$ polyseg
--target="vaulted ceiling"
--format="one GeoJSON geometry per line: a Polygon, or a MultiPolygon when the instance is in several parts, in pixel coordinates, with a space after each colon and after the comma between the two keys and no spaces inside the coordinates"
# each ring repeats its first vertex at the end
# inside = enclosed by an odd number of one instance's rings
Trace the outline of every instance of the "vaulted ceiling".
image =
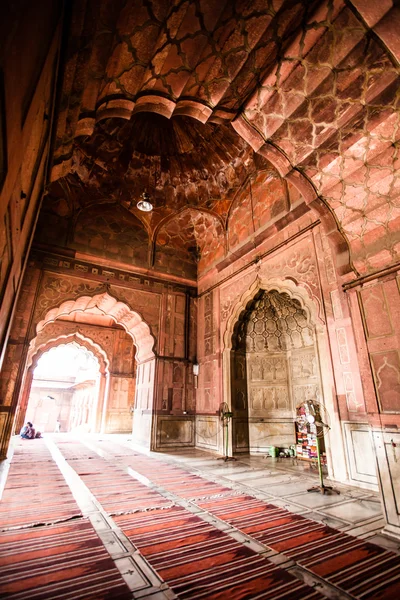
{"type": "Polygon", "coordinates": [[[115,258],[129,264],[152,265],[158,270],[196,277],[251,238],[297,208],[301,215],[309,209],[321,217],[328,233],[349,250],[349,262],[357,273],[367,273],[400,260],[399,106],[399,45],[396,24],[400,23],[400,12],[391,1],[293,0],[88,0],[74,3],[65,60],[51,183],[38,228],[38,239],[115,258]],[[156,209],[145,215],[135,205],[144,191],[148,192],[156,209]]]}

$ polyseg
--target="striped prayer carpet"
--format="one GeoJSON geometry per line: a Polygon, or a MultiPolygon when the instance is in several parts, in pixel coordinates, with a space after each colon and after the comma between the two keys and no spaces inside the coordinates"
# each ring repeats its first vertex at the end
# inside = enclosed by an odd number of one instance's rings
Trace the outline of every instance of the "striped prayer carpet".
{"type": "Polygon", "coordinates": [[[62,474],[54,462],[50,453],[42,439],[34,440],[18,440],[8,475],[0,506],[0,529],[20,527],[57,521],[82,515],[62,474]]]}
{"type": "Polygon", "coordinates": [[[79,519],[79,521],[4,532],[0,533],[0,598],[16,600],[52,600],[125,600],[133,596],[88,520],[79,519]]]}
{"type": "Polygon", "coordinates": [[[261,599],[288,600],[313,599],[324,598],[320,594],[282,569],[274,565],[266,559],[181,507],[174,506],[168,509],[122,515],[114,517],[115,522],[139,549],[151,565],[168,584],[180,599],[207,600],[251,600],[261,599]]]}
{"type": "Polygon", "coordinates": [[[265,503],[250,496],[244,495],[228,498],[211,499],[198,502],[200,507],[266,545],[288,556],[305,568],[357,598],[380,600],[393,600],[400,597],[400,556],[377,546],[333,529],[318,522],[312,521],[304,517],[265,503]]]}
{"type": "MultiPolygon", "coordinates": [[[[323,524],[255,499],[251,496],[237,495],[231,490],[187,472],[182,468],[162,462],[134,452],[129,456],[126,449],[122,458],[123,463],[130,466],[136,471],[143,474],[151,473],[151,480],[167,490],[185,498],[191,498],[202,508],[239,529],[269,547],[288,556],[310,571],[358,598],[366,598],[388,600],[400,598],[400,557],[396,554],[333,529],[323,524]]],[[[110,442],[105,449],[112,454],[121,450],[110,442]]]]}
{"type": "Polygon", "coordinates": [[[146,477],[151,473],[151,481],[156,484],[162,487],[167,491],[174,493],[185,499],[195,499],[217,495],[231,495],[237,493],[229,487],[205,479],[197,475],[189,473],[185,470],[175,465],[170,465],[164,461],[138,454],[132,451],[130,453],[120,454],[120,447],[115,444],[107,444],[96,442],[92,444],[101,449],[106,450],[110,457],[117,458],[119,463],[131,468],[138,473],[146,477]]]}
{"type": "Polygon", "coordinates": [[[114,464],[105,460],[92,451],[88,450],[86,459],[72,458],[69,456],[75,456],[83,450],[78,442],[62,445],[57,443],[63,455],[85,484],[107,512],[112,515],[119,512],[130,512],[152,508],[171,506],[171,502],[139,481],[133,478],[121,468],[114,464]]]}
{"type": "MultiPolygon", "coordinates": [[[[357,598],[370,598],[376,600],[391,600],[400,597],[400,556],[376,546],[347,535],[322,524],[271,505],[247,495],[239,495],[229,488],[189,473],[182,468],[133,452],[121,452],[111,445],[98,445],[107,452],[109,458],[119,457],[118,462],[133,469],[136,473],[150,478],[152,482],[181,497],[195,500],[197,505],[269,547],[288,556],[300,565],[357,598]]],[[[101,482],[101,473],[108,474],[112,483],[115,468],[105,460],[98,464],[97,480],[86,481],[93,492],[101,482]]],[[[109,510],[121,512],[118,508],[119,499],[115,495],[110,499],[109,510]]],[[[93,459],[85,461],[93,464],[98,460],[93,452],[93,459]]],[[[173,587],[177,584],[173,578],[167,582],[173,587]]],[[[131,538],[134,544],[138,543],[136,535],[131,538]]],[[[78,461],[73,461],[74,468],[79,467],[78,461]]],[[[152,563],[155,568],[160,568],[157,563],[152,563]]]]}
{"type": "MultiPolygon", "coordinates": [[[[158,573],[172,588],[179,598],[221,600],[228,597],[234,600],[267,599],[286,600],[323,598],[320,594],[285,571],[183,508],[172,505],[158,493],[151,491],[151,510],[149,510],[149,499],[146,495],[147,486],[134,479],[111,462],[83,450],[74,446],[58,445],[65,457],[86,455],[86,459],[71,458],[70,464],[105,509],[113,515],[113,520],[131,540],[158,573]]],[[[161,462],[157,465],[149,458],[152,468],[147,462],[147,474],[154,480],[158,480],[159,468],[167,466],[161,462]]],[[[210,483],[196,477],[196,485],[210,483]]],[[[177,475],[173,467],[170,473],[177,475]]]]}

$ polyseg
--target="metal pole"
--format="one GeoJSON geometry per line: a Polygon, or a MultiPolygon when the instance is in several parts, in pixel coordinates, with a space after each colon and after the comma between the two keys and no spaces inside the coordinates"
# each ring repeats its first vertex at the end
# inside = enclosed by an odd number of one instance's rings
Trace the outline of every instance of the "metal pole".
{"type": "Polygon", "coordinates": [[[317,454],[318,467],[319,473],[320,485],[323,490],[324,487],[323,478],[323,474],[321,460],[320,446],[318,434],[318,428],[317,430],[316,440],[317,454]]]}

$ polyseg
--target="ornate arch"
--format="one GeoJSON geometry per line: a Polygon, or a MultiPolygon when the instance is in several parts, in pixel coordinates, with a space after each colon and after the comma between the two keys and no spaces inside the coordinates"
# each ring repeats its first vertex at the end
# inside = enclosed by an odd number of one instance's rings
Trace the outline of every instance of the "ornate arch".
{"type": "Polygon", "coordinates": [[[65,301],[62,304],[47,311],[44,317],[37,325],[36,330],[38,334],[42,331],[47,324],[55,321],[62,316],[67,316],[77,312],[84,312],[91,309],[96,308],[103,314],[112,318],[117,324],[121,325],[132,338],[137,351],[136,358],[139,363],[155,357],[154,353],[155,339],[151,333],[150,328],[139,313],[131,309],[125,302],[121,302],[107,292],[91,296],[81,296],[74,300],[65,301]]]}
{"type": "Polygon", "coordinates": [[[98,360],[101,374],[109,373],[109,360],[107,355],[101,346],[89,338],[83,335],[80,332],[70,333],[71,334],[60,335],[44,341],[38,344],[38,336],[31,341],[27,359],[27,368],[36,367],[37,363],[44,354],[53,348],[63,345],[74,343],[89,350],[95,357],[98,360]]]}
{"type": "Polygon", "coordinates": [[[221,216],[217,213],[212,210],[208,209],[204,207],[192,206],[184,206],[179,210],[170,214],[161,220],[157,225],[153,233],[152,240],[153,243],[156,242],[158,234],[162,228],[166,226],[169,222],[177,218],[183,213],[187,211],[192,211],[202,213],[209,215],[217,220],[220,224],[224,232],[226,231],[226,224],[221,216]]]}
{"type": "Polygon", "coordinates": [[[223,344],[224,350],[230,350],[232,346],[232,336],[234,332],[234,328],[242,312],[245,311],[248,304],[260,290],[275,290],[281,293],[285,293],[299,302],[307,317],[308,323],[316,328],[318,332],[322,332],[324,321],[319,317],[320,311],[316,298],[311,298],[307,291],[304,287],[298,285],[291,279],[285,279],[262,277],[258,276],[251,286],[245,291],[237,302],[232,307],[228,316],[223,334],[223,344]]]}
{"type": "Polygon", "coordinates": [[[162,248],[179,248],[183,253],[183,257],[188,256],[190,260],[199,263],[199,271],[208,268],[218,257],[223,258],[227,249],[226,230],[224,222],[221,216],[212,211],[203,208],[187,206],[181,210],[163,219],[156,228],[153,239],[153,263],[162,248]],[[162,243],[160,237],[164,237],[162,243]]]}

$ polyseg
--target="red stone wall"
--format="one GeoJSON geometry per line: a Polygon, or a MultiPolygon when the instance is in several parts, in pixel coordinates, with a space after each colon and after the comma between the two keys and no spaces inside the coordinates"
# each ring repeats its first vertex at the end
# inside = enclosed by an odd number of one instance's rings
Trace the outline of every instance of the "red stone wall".
{"type": "MultiPolygon", "coordinates": [[[[353,431],[354,427],[368,427],[366,403],[361,377],[365,357],[355,335],[357,325],[351,317],[347,297],[342,288],[342,282],[337,273],[332,249],[323,228],[318,221],[312,222],[308,213],[249,252],[219,272],[208,273],[199,283],[202,290],[199,300],[198,347],[200,367],[199,386],[196,392],[196,413],[215,420],[221,401],[230,403],[227,369],[226,348],[230,348],[235,313],[237,319],[246,306],[240,304],[245,297],[248,302],[259,289],[277,289],[301,297],[314,327],[318,352],[318,370],[322,379],[322,393],[332,421],[332,442],[334,449],[333,474],[338,479],[359,481],[359,475],[349,463],[353,431]]],[[[376,486],[376,479],[371,474],[364,483],[376,486]]],[[[199,436],[198,445],[210,446],[199,436]]],[[[362,439],[363,444],[370,443],[367,433],[362,439]]],[[[202,435],[206,437],[207,427],[202,435]]],[[[355,435],[362,435],[358,429],[355,435]]]]}
{"type": "MultiPolygon", "coordinates": [[[[396,424],[400,427],[400,361],[399,357],[400,345],[400,304],[399,279],[395,274],[385,279],[372,281],[363,285],[358,292],[359,305],[364,323],[364,329],[372,370],[374,387],[376,395],[369,395],[368,411],[371,423],[375,425],[396,424]]],[[[366,387],[371,386],[371,379],[365,381],[366,387]]]]}
{"type": "Polygon", "coordinates": [[[40,203],[46,176],[46,161],[48,156],[54,94],[55,77],[60,39],[61,2],[54,2],[50,0],[41,0],[35,4],[19,1],[11,3],[2,13],[0,29],[1,48],[0,61],[1,66],[0,81],[0,118],[5,127],[0,136],[0,255],[0,306],[2,317],[0,321],[0,367],[4,358],[8,319],[15,304],[18,288],[23,274],[26,252],[34,231],[34,224],[40,203]]]}
{"type": "Polygon", "coordinates": [[[133,276],[122,285],[105,283],[113,272],[93,263],[89,266],[52,257],[46,256],[36,261],[32,259],[24,281],[0,379],[0,389],[9,420],[8,428],[2,440],[4,453],[7,446],[13,418],[20,395],[30,344],[37,335],[37,327],[41,344],[60,335],[68,335],[77,332],[93,340],[108,358],[110,375],[109,393],[104,425],[105,429],[111,431],[128,431],[131,426],[131,411],[135,402],[138,409],[152,415],[154,411],[159,411],[164,415],[194,412],[193,380],[191,364],[195,357],[194,328],[195,303],[188,290],[182,287],[133,276]],[[84,310],[94,296],[102,298],[102,294],[114,300],[113,318],[118,324],[121,313],[121,325],[129,327],[132,320],[139,325],[133,330],[138,337],[134,340],[140,349],[142,342],[140,335],[147,335],[146,344],[150,338],[157,361],[157,372],[155,368],[155,360],[148,362],[138,372],[138,386],[134,384],[134,346],[131,336],[124,331],[103,327],[65,321],[57,319],[59,306],[65,306],[66,314],[70,305],[84,310]],[[165,409],[163,402],[165,396],[172,399],[165,409]],[[132,307],[133,314],[126,316],[126,306],[132,307]],[[153,365],[149,379],[146,365],[153,365]],[[56,267],[56,271],[46,270],[45,265],[56,267]],[[46,316],[49,322],[44,326],[46,316]],[[79,269],[73,268],[79,264],[79,269]]]}

